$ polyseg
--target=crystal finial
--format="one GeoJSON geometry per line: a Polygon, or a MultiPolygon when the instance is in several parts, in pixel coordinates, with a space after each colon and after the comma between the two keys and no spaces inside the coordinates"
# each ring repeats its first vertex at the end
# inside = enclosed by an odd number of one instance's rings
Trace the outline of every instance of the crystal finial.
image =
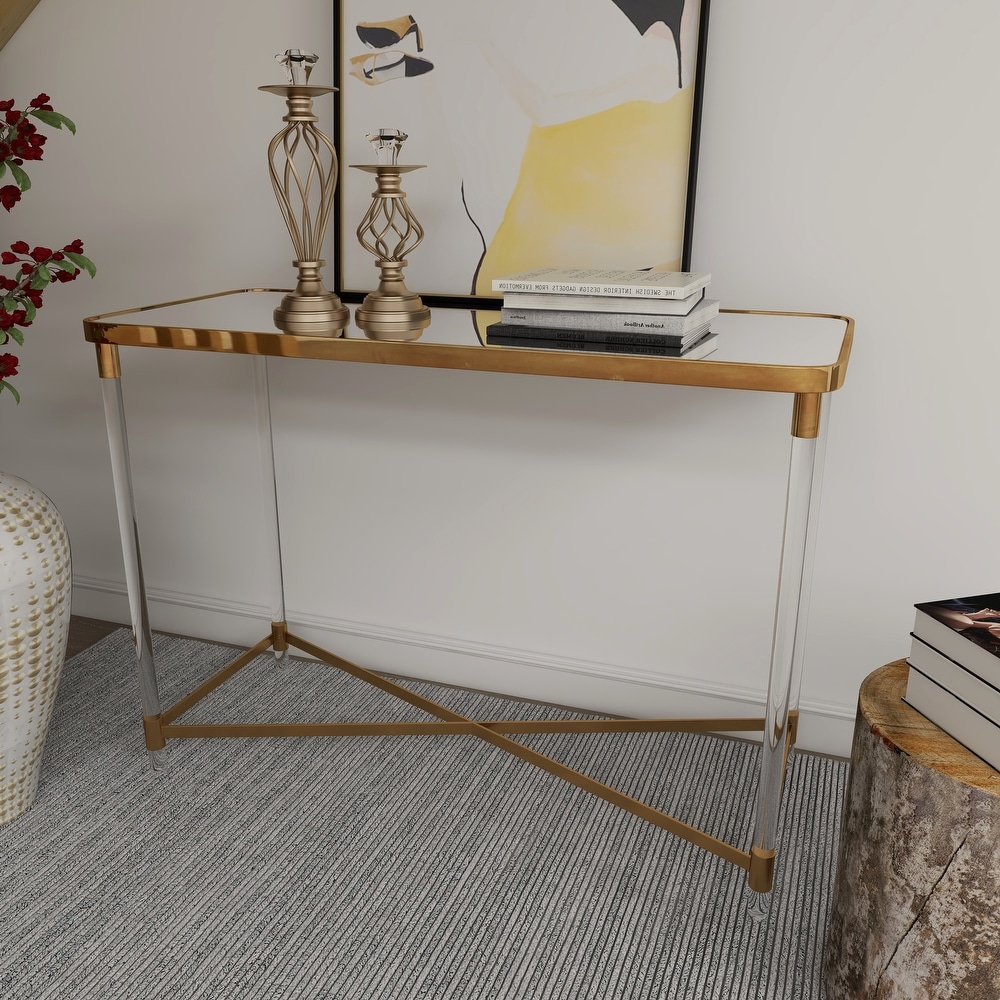
{"type": "Polygon", "coordinates": [[[377,132],[366,133],[366,137],[376,150],[377,161],[378,165],[396,165],[398,155],[404,141],[408,138],[407,134],[398,129],[382,128],[377,132]]]}
{"type": "Polygon", "coordinates": [[[289,84],[294,85],[307,84],[313,67],[318,60],[318,55],[298,49],[290,49],[274,57],[285,67],[289,84]]]}

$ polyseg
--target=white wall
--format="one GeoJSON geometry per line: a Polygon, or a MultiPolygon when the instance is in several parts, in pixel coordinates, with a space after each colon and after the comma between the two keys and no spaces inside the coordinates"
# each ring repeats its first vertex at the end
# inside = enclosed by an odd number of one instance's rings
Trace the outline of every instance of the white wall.
{"type": "MultiPolygon", "coordinates": [[[[509,376],[277,361],[272,367],[290,620],[311,637],[371,666],[558,702],[646,715],[734,708],[764,692],[788,442],[789,399],[771,396],[509,376]]],[[[843,0],[839,4],[713,0],[694,258],[726,306],[844,312],[858,320],[847,386],[834,395],[803,692],[803,745],[847,754],[859,684],[870,670],[906,654],[913,602],[998,589],[993,513],[1000,473],[990,445],[1000,347],[987,306],[995,268],[998,158],[994,96],[1000,87],[1000,10],[993,0],[969,0],[947,7],[925,0],[843,0]]],[[[328,2],[92,0],[84,5],[43,0],[0,56],[0,96],[26,101],[42,90],[78,125],[79,135],[55,134],[31,174],[35,187],[3,223],[2,241],[61,244],[79,236],[99,268],[97,279],[53,289],[22,353],[21,406],[3,397],[0,465],[42,487],[63,511],[73,539],[76,613],[128,620],[97,369],[81,328],[82,316],[237,287],[289,284],[291,250],[266,176],[265,149],[280,120],[280,101],[256,88],[281,79],[272,54],[292,46],[313,48],[332,73],[333,17],[328,2]]],[[[249,368],[244,359],[123,351],[139,518],[154,627],[240,642],[263,636],[270,598],[254,536],[259,519],[249,368]]],[[[329,127],[333,101],[318,109],[329,127]]]]}

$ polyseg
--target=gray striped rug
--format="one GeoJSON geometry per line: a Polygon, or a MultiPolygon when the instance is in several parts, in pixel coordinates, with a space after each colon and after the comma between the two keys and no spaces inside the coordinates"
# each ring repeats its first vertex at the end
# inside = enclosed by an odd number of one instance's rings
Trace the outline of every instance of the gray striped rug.
{"type": "MultiPolygon", "coordinates": [[[[847,764],[804,754],[794,754],[789,771],[777,882],[765,920],[753,921],[743,872],[478,740],[462,736],[175,741],[167,777],[151,774],[143,748],[131,636],[123,629],[71,660],[64,670],[37,802],[22,817],[0,828],[0,994],[5,1000],[251,998],[558,1000],[665,998],[819,998],[823,947],[847,764]]],[[[739,845],[748,842],[758,754],[753,744],[691,734],[533,735],[532,745],[739,845]]],[[[297,661],[281,667],[267,654],[186,717],[207,721],[421,718],[419,712],[320,664],[297,661]]],[[[230,659],[231,649],[158,635],[154,643],[166,704],[230,659]]],[[[414,682],[411,686],[471,717],[568,717],[569,712],[414,682]]]]}

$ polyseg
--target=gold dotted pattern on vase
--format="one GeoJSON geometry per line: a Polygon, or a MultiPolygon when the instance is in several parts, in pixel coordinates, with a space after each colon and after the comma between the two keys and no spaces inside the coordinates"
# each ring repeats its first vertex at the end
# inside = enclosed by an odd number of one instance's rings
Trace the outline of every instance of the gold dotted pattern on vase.
{"type": "Polygon", "coordinates": [[[61,517],[48,499],[28,484],[13,477],[0,477],[0,702],[0,824],[9,821],[29,807],[37,789],[43,746],[65,655],[70,618],[71,592],[71,563],[69,542],[61,517]]]}

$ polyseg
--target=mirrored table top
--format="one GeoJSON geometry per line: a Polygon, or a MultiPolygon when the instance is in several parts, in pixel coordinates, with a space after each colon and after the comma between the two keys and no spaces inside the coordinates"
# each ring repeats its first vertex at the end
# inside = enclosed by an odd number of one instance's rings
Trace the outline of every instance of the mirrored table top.
{"type": "Polygon", "coordinates": [[[750,311],[723,309],[710,328],[718,336],[716,350],[703,360],[566,349],[503,346],[483,343],[486,326],[499,320],[499,300],[497,311],[432,308],[431,323],[418,340],[406,342],[371,341],[351,321],[342,337],[306,336],[278,331],[272,314],[286,292],[272,289],[245,289],[89,317],[83,321],[87,340],[98,344],[415,366],[801,393],[829,392],[840,387],[845,376],[853,335],[854,320],[838,315],[750,311]]]}

